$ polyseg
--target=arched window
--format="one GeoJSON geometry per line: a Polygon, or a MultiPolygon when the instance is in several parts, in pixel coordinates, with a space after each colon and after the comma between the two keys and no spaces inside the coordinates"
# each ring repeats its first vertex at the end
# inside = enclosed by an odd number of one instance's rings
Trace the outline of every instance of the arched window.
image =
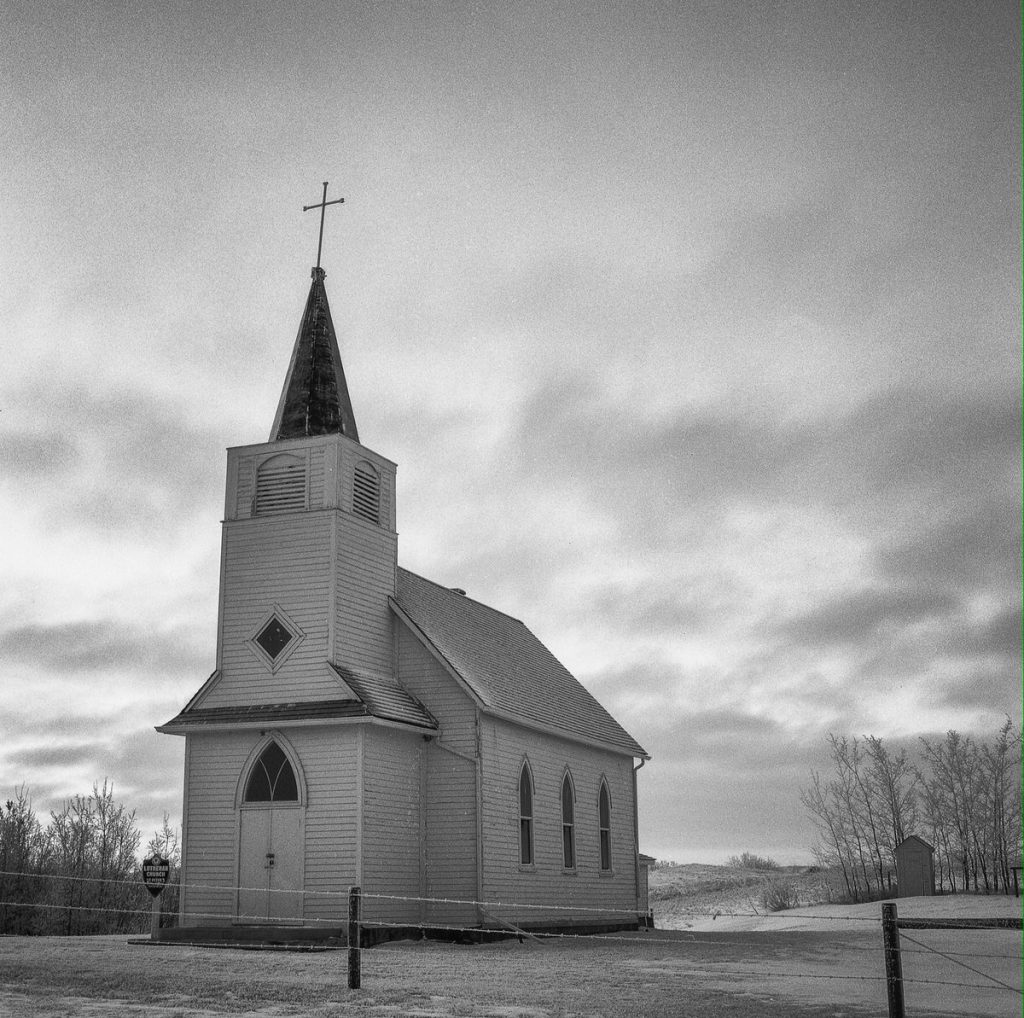
{"type": "Polygon", "coordinates": [[[266,460],[258,467],[256,477],[256,492],[253,509],[255,515],[301,510],[306,508],[306,472],[304,459],[290,454],[278,454],[266,460]]]}
{"type": "Polygon", "coordinates": [[[299,798],[298,789],[294,771],[285,753],[277,743],[272,740],[262,752],[253,766],[246,785],[244,796],[244,802],[297,802],[299,798]]]}
{"type": "Polygon", "coordinates": [[[563,864],[565,869],[574,869],[576,865],[575,850],[574,821],[574,806],[575,794],[570,774],[566,772],[562,785],[561,792],[563,845],[563,864]]]}
{"type": "Polygon", "coordinates": [[[610,809],[610,798],[606,782],[602,780],[599,796],[600,870],[611,871],[611,838],[610,809]]]}
{"type": "Polygon", "coordinates": [[[361,461],[356,464],[353,481],[353,512],[375,524],[380,524],[380,477],[375,467],[367,461],[361,461]]]}
{"type": "Polygon", "coordinates": [[[519,786],[519,827],[520,861],[521,865],[532,865],[534,861],[533,820],[534,813],[533,806],[533,782],[532,775],[528,762],[524,762],[520,773],[519,786]]]}

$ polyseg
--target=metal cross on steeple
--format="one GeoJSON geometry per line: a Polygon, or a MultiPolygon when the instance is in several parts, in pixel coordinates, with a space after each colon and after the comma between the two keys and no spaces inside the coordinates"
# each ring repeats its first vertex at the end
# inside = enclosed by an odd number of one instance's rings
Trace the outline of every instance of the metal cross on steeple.
{"type": "Polygon", "coordinates": [[[329,202],[326,199],[328,184],[325,180],[323,183],[323,197],[321,203],[303,206],[303,212],[316,208],[321,208],[321,214],[316,269],[320,269],[324,221],[325,212],[328,205],[338,204],[344,202],[344,198],[340,198],[329,202]]]}

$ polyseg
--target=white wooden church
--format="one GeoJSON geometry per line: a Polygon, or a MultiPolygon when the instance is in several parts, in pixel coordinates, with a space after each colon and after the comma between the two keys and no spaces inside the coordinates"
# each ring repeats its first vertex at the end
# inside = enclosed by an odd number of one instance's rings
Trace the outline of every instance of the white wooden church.
{"type": "Polygon", "coordinates": [[[635,927],[646,906],[646,877],[638,850],[636,772],[649,756],[520,620],[397,566],[396,465],[359,441],[324,284],[325,272],[316,268],[268,442],[228,450],[215,671],[179,714],[157,730],[185,738],[182,927],[280,925],[326,928],[345,924],[349,885],[363,888],[363,918],[371,922],[438,927],[635,927]]]}

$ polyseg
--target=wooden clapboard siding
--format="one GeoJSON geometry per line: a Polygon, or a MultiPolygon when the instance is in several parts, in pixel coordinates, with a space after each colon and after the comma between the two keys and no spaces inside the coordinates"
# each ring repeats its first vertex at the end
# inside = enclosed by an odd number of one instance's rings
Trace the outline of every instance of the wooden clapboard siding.
{"type": "Polygon", "coordinates": [[[240,703],[253,704],[322,699],[337,696],[339,687],[328,666],[328,610],[332,578],[330,560],[332,511],[319,511],[276,515],[225,524],[222,587],[222,628],[219,660],[220,680],[205,698],[203,706],[213,707],[240,703]],[[265,665],[250,645],[259,625],[277,605],[302,632],[302,639],[274,672],[265,665]]]}
{"type": "MultiPolygon", "coordinates": [[[[305,920],[343,923],[347,915],[347,888],[359,882],[358,868],[361,726],[283,729],[281,733],[297,756],[306,785],[304,853],[305,920]]],[[[183,922],[190,925],[224,925],[235,915],[238,866],[238,792],[244,768],[254,750],[265,739],[259,731],[188,735],[190,762],[185,824],[187,877],[183,922]]]]}
{"type": "Polygon", "coordinates": [[[358,671],[363,670],[391,675],[393,671],[392,636],[392,619],[387,599],[394,594],[397,541],[393,533],[349,513],[340,513],[336,546],[335,598],[336,612],[332,660],[358,671]]]}
{"type": "MultiPolygon", "coordinates": [[[[420,876],[422,860],[421,775],[423,743],[421,735],[369,724],[364,730],[362,777],[363,783],[362,886],[365,893],[401,896],[416,899],[424,896],[420,876]]],[[[416,900],[386,900],[367,897],[362,910],[368,919],[389,922],[417,922],[423,905],[416,900]]]]}
{"type": "Polygon", "coordinates": [[[316,922],[343,923],[347,918],[347,893],[349,887],[359,883],[358,866],[359,810],[360,794],[359,781],[362,726],[285,729],[288,739],[300,758],[307,789],[305,844],[305,919],[316,922]]]}
{"type": "Polygon", "coordinates": [[[439,739],[446,747],[465,755],[476,757],[476,708],[471,698],[447,670],[418,640],[403,623],[397,623],[398,673],[401,683],[440,723],[439,739]]]}
{"type": "MultiPolygon", "coordinates": [[[[425,857],[426,897],[467,902],[476,901],[478,889],[477,832],[477,766],[475,761],[457,756],[433,741],[426,748],[425,857]]],[[[478,921],[477,909],[472,904],[451,904],[439,902],[427,905],[424,918],[429,922],[453,925],[472,925],[478,921]]]]}
{"type": "Polygon", "coordinates": [[[213,926],[229,924],[236,913],[238,811],[236,807],[236,795],[239,777],[259,732],[237,733],[194,734],[188,736],[189,786],[186,790],[184,833],[186,838],[184,853],[187,866],[183,924],[213,926]]]}
{"type": "MultiPolygon", "coordinates": [[[[474,902],[478,892],[477,822],[476,708],[468,695],[451,675],[402,623],[398,623],[398,674],[403,685],[440,723],[439,733],[426,750],[425,854],[426,897],[474,902]]],[[[425,917],[430,922],[460,925],[477,923],[477,912],[473,905],[436,904],[427,906],[425,917]]]]}
{"type": "Polygon", "coordinates": [[[486,900],[542,905],[576,906],[580,912],[540,909],[501,909],[497,913],[520,922],[581,922],[626,921],[635,914],[637,898],[633,814],[632,758],[535,732],[485,715],[481,721],[482,785],[484,857],[483,896],[486,900]],[[529,759],[534,781],[534,866],[519,866],[519,775],[524,757],[529,759]],[[577,869],[569,874],[563,870],[561,799],[561,786],[566,767],[570,768],[576,792],[575,831],[577,869]],[[612,873],[600,872],[598,800],[602,774],[607,780],[611,801],[612,873]]]}

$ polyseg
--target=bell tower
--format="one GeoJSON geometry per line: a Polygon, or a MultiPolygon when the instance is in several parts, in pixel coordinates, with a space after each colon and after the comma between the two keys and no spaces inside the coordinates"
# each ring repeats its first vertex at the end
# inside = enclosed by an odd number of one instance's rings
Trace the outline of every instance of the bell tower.
{"type": "Polygon", "coordinates": [[[357,696],[343,676],[355,673],[395,682],[388,597],[394,597],[397,560],[395,517],[395,464],[360,443],[324,283],[326,273],[318,266],[312,270],[312,281],[268,442],[229,449],[223,529],[216,680],[201,695],[203,708],[338,700],[357,696]]]}

